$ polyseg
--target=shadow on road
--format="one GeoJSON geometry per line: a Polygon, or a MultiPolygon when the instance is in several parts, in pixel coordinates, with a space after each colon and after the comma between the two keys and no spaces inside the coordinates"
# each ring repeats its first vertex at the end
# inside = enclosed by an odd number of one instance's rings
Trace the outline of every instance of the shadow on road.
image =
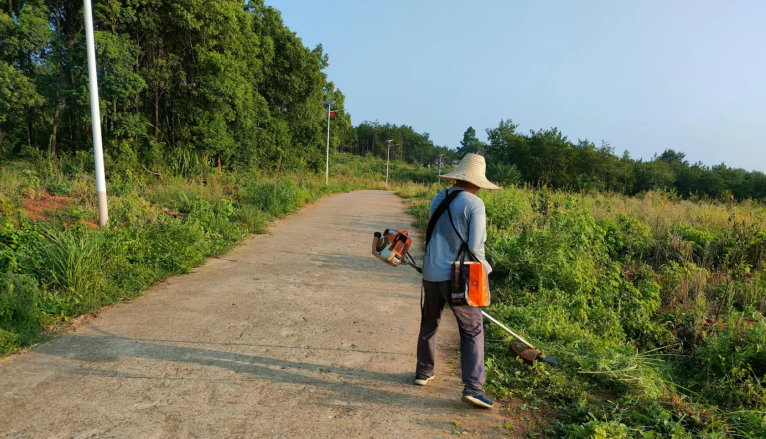
{"type": "MultiPolygon", "coordinates": [[[[399,391],[412,386],[413,373],[385,373],[362,369],[287,360],[269,357],[192,347],[162,344],[168,342],[173,343],[192,344],[184,341],[147,340],[124,338],[93,328],[104,335],[98,336],[71,335],[58,343],[46,344],[34,350],[39,354],[59,357],[91,364],[89,365],[55,362],[34,362],[40,366],[62,370],[69,373],[105,377],[164,380],[238,381],[230,377],[214,378],[195,378],[158,372],[154,364],[136,367],[136,363],[120,366],[120,358],[147,359],[226,369],[242,375],[243,380],[264,380],[273,382],[313,386],[326,392],[315,396],[325,396],[327,405],[335,406],[334,401],[359,404],[394,404],[398,406],[445,408],[455,408],[455,400],[422,395],[412,395],[399,391]]],[[[232,346],[250,346],[286,349],[327,350],[345,351],[342,349],[320,348],[299,348],[286,346],[231,343],[232,346]]],[[[409,355],[395,352],[358,351],[353,352],[374,355],[409,355]]]]}

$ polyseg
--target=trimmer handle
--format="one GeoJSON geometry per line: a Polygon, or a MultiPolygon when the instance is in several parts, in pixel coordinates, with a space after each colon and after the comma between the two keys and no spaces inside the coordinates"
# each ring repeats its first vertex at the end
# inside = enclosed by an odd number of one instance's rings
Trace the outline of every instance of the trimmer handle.
{"type": "Polygon", "coordinates": [[[373,255],[375,255],[377,248],[377,247],[382,236],[380,232],[375,232],[374,235],[374,237],[372,245],[372,251],[373,255]]]}

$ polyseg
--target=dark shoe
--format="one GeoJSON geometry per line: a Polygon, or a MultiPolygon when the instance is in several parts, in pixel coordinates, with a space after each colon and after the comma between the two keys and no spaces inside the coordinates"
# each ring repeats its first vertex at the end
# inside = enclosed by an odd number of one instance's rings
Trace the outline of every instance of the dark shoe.
{"type": "Polygon", "coordinates": [[[468,403],[478,407],[485,408],[492,408],[494,404],[492,400],[487,397],[486,395],[476,396],[467,395],[463,395],[461,399],[462,402],[468,403]]]}
{"type": "Polygon", "coordinates": [[[435,375],[434,375],[430,377],[423,377],[417,376],[414,382],[415,385],[422,386],[426,386],[429,382],[435,378],[435,375]]]}

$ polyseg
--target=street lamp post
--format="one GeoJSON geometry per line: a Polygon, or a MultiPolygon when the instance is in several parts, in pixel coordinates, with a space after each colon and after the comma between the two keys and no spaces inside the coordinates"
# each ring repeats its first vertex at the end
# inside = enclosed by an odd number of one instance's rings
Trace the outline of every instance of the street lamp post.
{"type": "Polygon", "coordinates": [[[439,176],[441,175],[442,167],[443,169],[444,158],[444,154],[440,154],[439,172],[439,176]]]}
{"type": "Polygon", "coordinates": [[[386,187],[388,187],[389,171],[390,148],[390,142],[394,141],[392,139],[388,139],[390,140],[386,140],[387,146],[387,159],[386,178],[386,187]]]}
{"type": "Polygon", "coordinates": [[[326,185],[330,184],[329,183],[329,156],[330,134],[330,127],[331,109],[331,105],[335,103],[334,99],[333,101],[325,101],[324,104],[328,106],[328,110],[327,117],[328,121],[327,126],[327,139],[326,160],[326,185]]]}
{"type": "Polygon", "coordinates": [[[99,225],[103,228],[106,224],[108,220],[108,215],[107,200],[103,154],[101,131],[100,111],[98,89],[93,24],[91,0],[83,0],[84,7],[88,68],[90,99],[92,123],[92,131],[95,165],[95,171],[97,195],[97,201],[99,216],[99,225]]]}

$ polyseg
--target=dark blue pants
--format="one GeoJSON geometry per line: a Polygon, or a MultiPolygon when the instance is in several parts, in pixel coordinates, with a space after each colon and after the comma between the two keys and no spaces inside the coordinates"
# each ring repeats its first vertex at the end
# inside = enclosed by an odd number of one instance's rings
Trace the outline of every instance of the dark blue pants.
{"type": "MultiPolygon", "coordinates": [[[[485,373],[484,358],[484,339],[483,320],[480,308],[465,306],[456,306],[451,308],[459,326],[462,378],[464,385],[463,395],[479,396],[484,394],[485,373]]],[[[424,299],[420,332],[418,340],[416,373],[418,377],[429,377],[434,375],[437,335],[438,330],[446,302],[449,297],[450,281],[436,282],[423,281],[424,289],[424,299]]]]}

